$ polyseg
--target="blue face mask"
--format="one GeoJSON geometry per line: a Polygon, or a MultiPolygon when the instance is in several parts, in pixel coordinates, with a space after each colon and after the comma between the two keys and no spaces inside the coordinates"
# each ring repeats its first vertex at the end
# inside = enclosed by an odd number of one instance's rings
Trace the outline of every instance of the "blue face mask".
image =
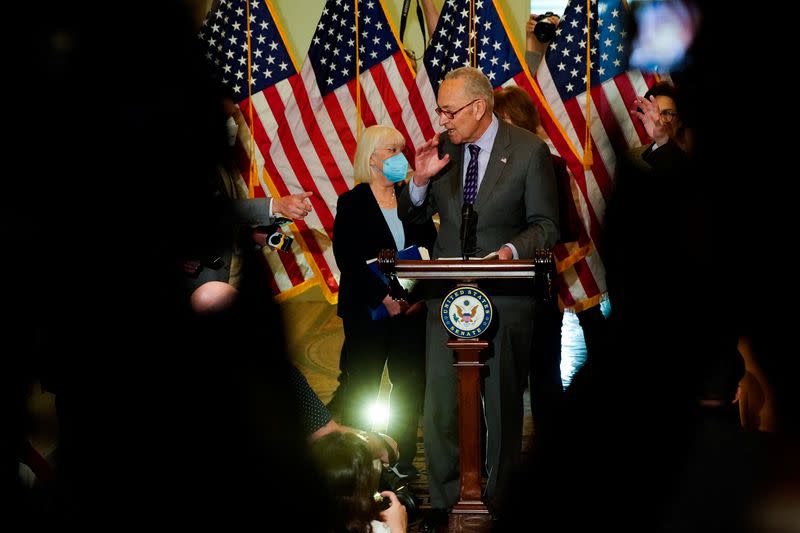
{"type": "Polygon", "coordinates": [[[393,183],[401,182],[405,180],[408,170],[409,164],[403,153],[399,153],[384,160],[382,170],[387,179],[393,183]]]}

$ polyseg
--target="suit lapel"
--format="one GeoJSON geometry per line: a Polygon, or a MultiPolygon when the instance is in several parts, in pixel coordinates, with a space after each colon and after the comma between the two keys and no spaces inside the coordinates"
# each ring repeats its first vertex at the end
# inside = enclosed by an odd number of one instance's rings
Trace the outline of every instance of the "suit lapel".
{"type": "Polygon", "coordinates": [[[483,179],[480,184],[475,204],[475,208],[477,209],[490,198],[493,189],[500,179],[503,173],[510,154],[510,137],[508,127],[503,120],[499,121],[498,129],[483,179]]]}

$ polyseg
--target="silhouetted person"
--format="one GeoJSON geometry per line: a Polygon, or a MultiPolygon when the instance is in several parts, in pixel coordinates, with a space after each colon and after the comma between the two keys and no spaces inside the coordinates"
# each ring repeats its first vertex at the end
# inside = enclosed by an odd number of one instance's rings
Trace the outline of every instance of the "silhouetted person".
{"type": "MultiPolygon", "coordinates": [[[[785,293],[764,286],[774,265],[766,260],[785,238],[775,217],[782,192],[762,177],[769,164],[763,156],[780,158],[789,153],[773,136],[731,134],[741,129],[741,118],[732,112],[741,101],[742,91],[721,89],[721,81],[737,71],[735,54],[728,53],[719,36],[739,31],[738,17],[709,2],[701,2],[701,27],[689,52],[688,68],[672,77],[682,90],[681,117],[694,132],[690,157],[664,146],[654,152],[649,174],[622,166],[607,208],[605,261],[611,306],[612,346],[602,357],[590,359],[567,393],[567,411],[563,439],[565,460],[553,467],[545,460],[534,465],[515,507],[536,526],[581,532],[601,524],[617,531],[660,531],[669,526],[675,503],[685,496],[683,484],[693,448],[698,441],[696,390],[701,378],[703,357],[719,339],[734,338],[746,330],[758,331],[764,347],[778,348],[769,337],[786,340],[786,311],[780,304],[785,293]],[[579,486],[579,502],[563,497],[579,486]]],[[[765,349],[774,380],[787,386],[798,375],[784,349],[765,349]]],[[[747,132],[774,131],[763,113],[749,114],[747,132]]],[[[758,102],[770,92],[766,86],[737,77],[748,88],[748,102],[758,102]]],[[[741,488],[745,506],[755,502],[752,484],[741,488]]],[[[776,68],[767,57],[757,70],[764,75],[776,68]]],[[[792,449],[792,438],[781,437],[779,448],[792,449]]],[[[725,477],[742,467],[734,461],[725,477]]],[[[783,387],[783,399],[793,397],[789,387],[783,387]]],[[[703,484],[719,482],[701,474],[703,484]]]]}
{"type": "Polygon", "coordinates": [[[730,335],[711,344],[695,367],[698,379],[693,433],[684,464],[680,470],[678,481],[664,520],[663,531],[679,533],[704,532],[731,533],[750,530],[744,518],[754,496],[761,493],[764,482],[769,476],[769,461],[772,435],[755,431],[747,431],[742,428],[736,403],[739,396],[739,384],[745,373],[744,360],[736,349],[736,336],[730,335]]]}
{"type": "Polygon", "coordinates": [[[332,518],[330,526],[330,533],[405,533],[408,521],[406,509],[393,492],[380,490],[381,471],[375,464],[366,442],[356,434],[336,432],[321,437],[312,444],[312,453],[316,463],[322,472],[323,482],[326,491],[333,495],[330,514],[332,518]],[[388,499],[390,504],[386,509],[381,508],[375,498],[376,494],[388,499]]]}
{"type": "Polygon", "coordinates": [[[37,156],[26,179],[36,201],[28,202],[30,224],[28,248],[35,253],[20,258],[17,269],[38,272],[31,284],[33,319],[41,341],[36,345],[45,387],[55,393],[59,423],[56,522],[91,530],[159,523],[189,527],[224,523],[228,526],[263,519],[264,504],[295,514],[307,508],[301,495],[320,497],[290,386],[281,319],[256,256],[244,261],[240,303],[228,315],[199,317],[191,311],[183,282],[182,259],[218,229],[211,184],[226,148],[224,111],[204,69],[193,27],[181,1],[160,2],[147,17],[133,16],[123,6],[78,4],[64,7],[52,1],[37,6],[34,48],[44,69],[28,96],[48,106],[28,106],[30,124],[47,125],[47,135],[26,128],[24,141],[31,146],[18,157],[37,156]]]}

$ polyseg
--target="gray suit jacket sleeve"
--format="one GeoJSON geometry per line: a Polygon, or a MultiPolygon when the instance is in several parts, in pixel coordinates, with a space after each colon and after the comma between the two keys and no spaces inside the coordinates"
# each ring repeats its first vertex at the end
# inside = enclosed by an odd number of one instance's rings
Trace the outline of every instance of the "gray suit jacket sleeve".
{"type": "Polygon", "coordinates": [[[414,206],[410,197],[410,186],[403,187],[400,195],[397,199],[398,207],[398,216],[403,222],[419,224],[424,223],[430,220],[433,215],[438,212],[435,199],[429,194],[431,186],[429,183],[424,202],[419,206],[414,206]]]}
{"type": "Polygon", "coordinates": [[[528,226],[516,236],[510,240],[517,250],[520,258],[532,258],[537,248],[551,248],[559,238],[559,230],[557,225],[558,215],[558,201],[555,176],[552,162],[547,145],[536,137],[527,164],[524,199],[526,215],[528,226]]]}
{"type": "Polygon", "coordinates": [[[251,199],[240,199],[230,200],[228,203],[229,216],[234,224],[255,226],[268,225],[272,223],[273,219],[269,214],[271,198],[255,198],[251,199]]]}

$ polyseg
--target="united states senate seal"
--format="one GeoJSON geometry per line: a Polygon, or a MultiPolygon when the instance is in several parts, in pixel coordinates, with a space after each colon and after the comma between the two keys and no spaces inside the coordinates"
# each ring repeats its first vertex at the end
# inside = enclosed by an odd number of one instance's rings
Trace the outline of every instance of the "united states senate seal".
{"type": "Polygon", "coordinates": [[[450,334],[460,338],[476,338],[485,332],[491,323],[493,311],[491,302],[485,293],[479,289],[470,287],[459,287],[447,294],[442,303],[440,316],[443,324],[450,334]]]}

